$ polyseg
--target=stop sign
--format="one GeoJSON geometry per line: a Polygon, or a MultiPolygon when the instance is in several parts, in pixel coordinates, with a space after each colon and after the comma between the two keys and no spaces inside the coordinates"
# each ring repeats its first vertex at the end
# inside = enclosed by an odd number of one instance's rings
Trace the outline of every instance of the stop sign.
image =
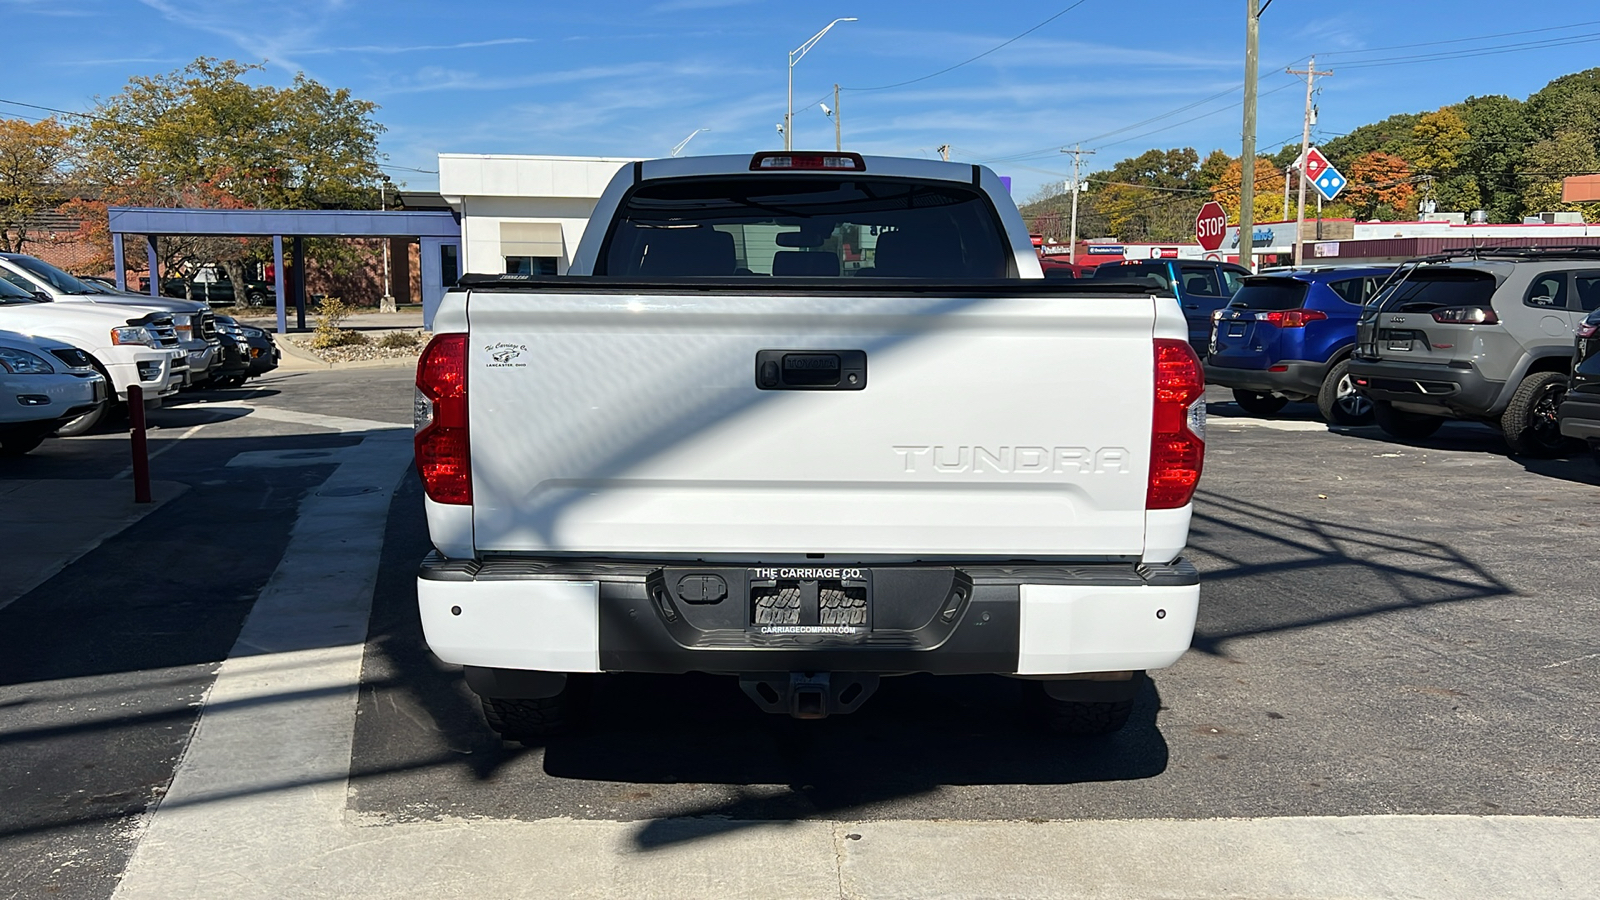
{"type": "Polygon", "coordinates": [[[1215,251],[1221,247],[1227,226],[1227,218],[1225,210],[1219,203],[1213,201],[1205,203],[1196,217],[1195,232],[1199,243],[1206,251],[1215,251]]]}

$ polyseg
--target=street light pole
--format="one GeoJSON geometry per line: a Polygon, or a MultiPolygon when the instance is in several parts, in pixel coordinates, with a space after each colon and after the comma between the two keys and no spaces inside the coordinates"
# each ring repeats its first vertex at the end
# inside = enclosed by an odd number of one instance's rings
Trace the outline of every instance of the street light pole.
{"type": "Polygon", "coordinates": [[[784,123],[785,150],[792,150],[793,92],[793,68],[826,33],[839,23],[857,21],[857,17],[841,17],[834,20],[800,46],[788,54],[787,89],[787,102],[784,123]]]}

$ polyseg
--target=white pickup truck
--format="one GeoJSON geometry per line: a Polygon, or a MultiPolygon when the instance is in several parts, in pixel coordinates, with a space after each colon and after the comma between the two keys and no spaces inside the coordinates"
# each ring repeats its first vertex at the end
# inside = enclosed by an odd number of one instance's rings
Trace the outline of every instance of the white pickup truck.
{"type": "Polygon", "coordinates": [[[653,160],[624,167],[600,199],[566,276],[469,276],[445,297],[417,373],[415,449],[434,551],[422,563],[417,590],[426,642],[441,660],[462,665],[491,725],[506,738],[527,740],[570,724],[585,682],[597,673],[728,673],[762,709],[808,719],[856,710],[889,674],[1000,674],[1023,678],[1046,724],[1059,733],[1103,733],[1123,726],[1147,670],[1171,666],[1191,643],[1199,595],[1197,570],[1182,558],[1204,449],[1203,379],[1177,301],[1131,284],[1043,279],[1025,225],[1000,179],[987,168],[932,161],[800,152],[653,160]]]}

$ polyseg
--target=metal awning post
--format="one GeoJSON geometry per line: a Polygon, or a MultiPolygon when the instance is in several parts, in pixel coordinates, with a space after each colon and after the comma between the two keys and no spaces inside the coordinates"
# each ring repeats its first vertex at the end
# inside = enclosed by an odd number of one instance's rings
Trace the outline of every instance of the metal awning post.
{"type": "Polygon", "coordinates": [[[153,235],[147,235],[146,240],[147,261],[149,273],[149,295],[155,299],[161,297],[157,241],[157,237],[153,235]]]}
{"type": "Polygon", "coordinates": [[[292,240],[292,248],[295,302],[297,317],[297,330],[302,332],[306,331],[306,289],[304,241],[303,237],[296,235],[292,240]]]}
{"type": "Polygon", "coordinates": [[[116,288],[120,291],[126,291],[126,272],[123,236],[120,232],[116,232],[111,235],[114,261],[116,288]]]}
{"type": "Polygon", "coordinates": [[[274,261],[274,287],[276,311],[277,334],[282,335],[286,333],[286,295],[283,240],[282,235],[273,235],[272,242],[274,261]]]}

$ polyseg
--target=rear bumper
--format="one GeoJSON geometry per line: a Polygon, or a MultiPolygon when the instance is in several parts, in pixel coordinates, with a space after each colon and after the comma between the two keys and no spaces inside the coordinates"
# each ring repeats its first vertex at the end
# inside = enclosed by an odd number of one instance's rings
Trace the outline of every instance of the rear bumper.
{"type": "Polygon", "coordinates": [[[1600,395],[1568,393],[1558,411],[1560,432],[1565,436],[1587,440],[1593,442],[1600,442],[1600,395]]]}
{"type": "Polygon", "coordinates": [[[1505,384],[1487,379],[1475,368],[1415,365],[1352,357],[1349,370],[1360,392],[1372,399],[1398,404],[1409,410],[1437,415],[1482,418],[1499,413],[1496,404],[1505,384]]]}
{"type": "Polygon", "coordinates": [[[1207,383],[1230,388],[1262,392],[1314,396],[1319,392],[1327,369],[1327,364],[1307,361],[1281,361],[1273,365],[1284,367],[1284,371],[1276,372],[1263,369],[1249,369],[1212,364],[1209,360],[1205,365],[1205,375],[1207,383]]]}
{"type": "Polygon", "coordinates": [[[561,672],[728,673],[822,672],[1047,675],[1157,669],[1172,665],[1190,646],[1198,604],[1198,573],[1186,560],[1163,566],[1125,564],[926,567],[871,567],[870,626],[849,633],[793,632],[754,625],[746,568],[721,566],[700,569],[528,559],[450,560],[433,553],[422,563],[417,589],[424,633],[431,650],[445,662],[472,666],[561,672]],[[716,573],[729,588],[726,598],[712,603],[683,601],[681,579],[716,573]]]}

